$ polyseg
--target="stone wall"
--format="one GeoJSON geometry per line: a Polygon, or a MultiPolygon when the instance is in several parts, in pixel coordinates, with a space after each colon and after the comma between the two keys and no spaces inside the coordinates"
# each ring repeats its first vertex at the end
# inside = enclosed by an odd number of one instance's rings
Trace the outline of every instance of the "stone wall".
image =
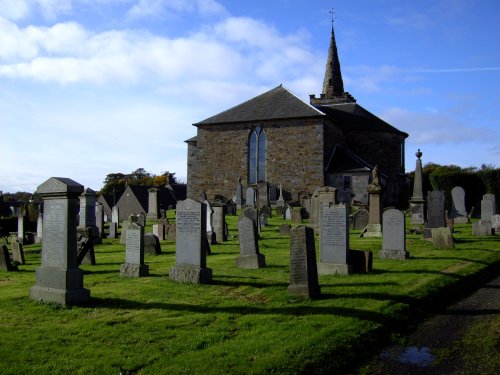
{"type": "Polygon", "coordinates": [[[272,121],[238,124],[198,126],[198,132],[196,142],[188,142],[188,198],[197,199],[201,191],[206,191],[209,200],[220,194],[228,198],[232,198],[238,177],[241,176],[244,189],[248,187],[248,162],[247,158],[249,133],[253,127],[260,126],[265,130],[267,145],[266,170],[266,180],[271,183],[276,184],[282,183],[285,190],[292,194],[292,199],[297,199],[298,192],[305,191],[315,192],[316,187],[323,185],[323,126],[321,118],[314,120],[298,120],[272,121]]]}

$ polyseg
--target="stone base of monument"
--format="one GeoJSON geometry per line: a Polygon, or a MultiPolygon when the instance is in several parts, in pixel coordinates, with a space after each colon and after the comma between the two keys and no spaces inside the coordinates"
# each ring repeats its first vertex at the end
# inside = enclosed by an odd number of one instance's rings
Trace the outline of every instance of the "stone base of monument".
{"type": "Polygon", "coordinates": [[[381,224],[368,224],[362,232],[360,237],[375,238],[381,238],[382,236],[382,228],[381,224]]]}
{"type": "Polygon", "coordinates": [[[210,284],[212,281],[212,269],[208,268],[203,268],[198,266],[184,265],[176,265],[170,269],[169,278],[174,281],[182,283],[205,284],[210,284]]]}
{"type": "Polygon", "coordinates": [[[464,224],[469,223],[469,221],[468,217],[464,216],[457,216],[459,217],[454,217],[453,220],[454,224],[464,224]]]}
{"type": "Polygon", "coordinates": [[[381,250],[379,253],[379,258],[382,259],[388,259],[403,260],[408,259],[410,255],[408,251],[402,250],[381,250]]]}
{"type": "Polygon", "coordinates": [[[149,275],[149,266],[144,264],[140,265],[141,264],[123,263],[120,268],[120,276],[125,277],[144,277],[149,275]]]}
{"type": "Polygon", "coordinates": [[[289,285],[288,290],[287,288],[288,294],[288,295],[297,297],[312,298],[317,298],[321,296],[320,288],[318,284],[313,286],[304,284],[295,284],[293,285],[289,285]]]}
{"type": "Polygon", "coordinates": [[[90,290],[83,288],[83,271],[77,268],[66,270],[61,270],[56,268],[46,267],[40,267],[36,269],[36,285],[30,288],[30,298],[37,301],[52,302],[63,305],[71,305],[82,304],[88,302],[90,298],[90,290]]]}
{"type": "Polygon", "coordinates": [[[432,238],[432,242],[434,246],[442,248],[454,248],[454,242],[451,230],[451,229],[447,227],[445,228],[432,228],[431,232],[432,238]]]}
{"type": "Polygon", "coordinates": [[[496,229],[492,228],[492,223],[489,221],[481,221],[473,223],[472,228],[472,235],[477,236],[488,236],[493,235],[495,234],[495,230],[496,229]]]}
{"type": "Polygon", "coordinates": [[[317,265],[318,274],[321,275],[330,275],[334,274],[341,275],[348,275],[353,273],[352,268],[350,264],[340,264],[332,263],[319,262],[317,265]]]}
{"type": "Polygon", "coordinates": [[[373,252],[364,250],[357,250],[349,249],[348,263],[351,267],[352,273],[368,273],[372,271],[373,263],[373,252]]]}
{"type": "Polygon", "coordinates": [[[240,255],[236,260],[236,265],[238,268],[249,269],[256,269],[265,267],[265,256],[262,254],[253,254],[249,255],[240,255]]]}

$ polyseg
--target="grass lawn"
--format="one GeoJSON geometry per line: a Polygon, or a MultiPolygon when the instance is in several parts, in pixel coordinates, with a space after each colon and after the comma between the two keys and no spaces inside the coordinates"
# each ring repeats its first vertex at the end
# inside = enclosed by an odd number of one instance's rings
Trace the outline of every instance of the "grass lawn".
{"type": "Polygon", "coordinates": [[[287,294],[289,279],[289,237],[279,236],[278,227],[284,220],[273,216],[261,234],[260,249],[266,258],[267,268],[255,270],[237,269],[234,264],[239,253],[236,216],[227,216],[230,240],[212,247],[212,255],[207,258],[207,266],[213,270],[213,283],[209,285],[188,285],[176,283],[168,279],[168,272],[175,262],[175,244],[171,241],[162,241],[163,255],[145,257],[150,269],[150,277],[130,279],[120,277],[119,268],[125,257],[125,245],[120,245],[118,240],[105,239],[102,245],[95,246],[97,266],[84,265],[84,287],[91,290],[91,302],[85,306],[63,307],[35,302],[28,298],[29,290],[35,283],[35,270],[40,264],[40,245],[25,246],[27,264],[19,266],[20,272],[0,272],[0,374],[101,374],[133,374],[224,374],[313,373],[342,373],[356,368],[387,341],[391,334],[399,331],[434,304],[438,304],[457,295],[473,282],[474,276],[499,266],[500,258],[500,237],[471,237],[471,224],[456,225],[455,249],[438,249],[414,234],[407,235],[407,249],[412,257],[405,261],[377,259],[382,239],[359,238],[359,231],[351,231],[350,244],[352,249],[372,250],[375,254],[372,274],[341,276],[319,276],[322,298],[313,300],[291,298],[287,294]]]}

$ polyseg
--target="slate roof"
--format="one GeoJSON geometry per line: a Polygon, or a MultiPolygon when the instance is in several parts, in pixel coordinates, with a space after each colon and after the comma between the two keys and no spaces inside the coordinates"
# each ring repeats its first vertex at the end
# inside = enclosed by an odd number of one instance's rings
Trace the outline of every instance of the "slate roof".
{"type": "Polygon", "coordinates": [[[338,104],[331,106],[319,106],[318,109],[325,113],[330,118],[340,127],[345,130],[364,130],[383,131],[397,133],[402,135],[408,138],[408,134],[401,131],[392,126],[370,112],[358,104],[356,103],[348,103],[344,104],[338,104]]]}
{"type": "Polygon", "coordinates": [[[287,89],[281,85],[249,100],[200,122],[193,124],[194,126],[203,125],[235,123],[254,121],[312,117],[321,117],[325,114],[314,107],[306,103],[287,89]]]}

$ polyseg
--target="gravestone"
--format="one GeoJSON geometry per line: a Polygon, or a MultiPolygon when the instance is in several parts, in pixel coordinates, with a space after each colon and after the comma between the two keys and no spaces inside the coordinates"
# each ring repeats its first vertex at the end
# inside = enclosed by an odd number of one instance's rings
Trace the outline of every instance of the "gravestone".
{"type": "Polygon", "coordinates": [[[454,243],[452,233],[450,228],[432,228],[431,231],[432,238],[432,242],[435,247],[444,248],[452,248],[454,247],[454,243]]]}
{"type": "Polygon", "coordinates": [[[24,215],[21,211],[18,215],[18,222],[17,237],[20,243],[24,243],[25,234],[24,229],[24,215]]]}
{"type": "Polygon", "coordinates": [[[110,222],[109,225],[109,238],[116,239],[117,237],[117,224],[119,223],[114,222],[110,222]]]}
{"type": "Polygon", "coordinates": [[[188,283],[200,283],[207,284],[211,283],[212,277],[212,270],[206,267],[206,249],[203,244],[206,239],[206,205],[200,202],[191,199],[187,199],[177,203],[176,218],[176,265],[170,269],[169,278],[174,281],[188,283]]]}
{"type": "Polygon", "coordinates": [[[270,218],[271,216],[271,208],[268,206],[264,206],[260,209],[260,213],[261,217],[262,215],[266,217],[266,218],[270,218]]]}
{"type": "Polygon", "coordinates": [[[472,235],[475,236],[490,236],[495,234],[495,232],[493,228],[492,227],[491,220],[490,222],[486,221],[481,221],[481,220],[472,224],[472,235]]]}
{"type": "Polygon", "coordinates": [[[12,241],[12,258],[14,263],[25,265],[25,259],[24,255],[23,244],[21,243],[16,239],[17,240],[12,241]]]}
{"type": "Polygon", "coordinates": [[[8,248],[6,245],[1,245],[0,252],[0,270],[3,271],[17,271],[18,269],[17,265],[12,264],[9,253],[8,248]]]}
{"type": "Polygon", "coordinates": [[[332,187],[326,186],[325,187],[319,188],[315,191],[311,199],[311,210],[310,214],[309,223],[316,229],[314,230],[319,230],[320,224],[321,207],[325,206],[329,206],[336,203],[336,189],[332,187]]]}
{"type": "Polygon", "coordinates": [[[157,220],[159,217],[159,208],[158,195],[158,191],[159,189],[153,187],[148,190],[148,205],[147,218],[151,220],[157,220]]]}
{"type": "Polygon", "coordinates": [[[143,212],[142,212],[137,215],[137,219],[136,223],[141,226],[144,227],[146,226],[146,214],[143,212]]]}
{"type": "Polygon", "coordinates": [[[120,276],[125,277],[143,277],[149,275],[149,266],[144,263],[144,227],[137,223],[138,217],[132,214],[130,217],[131,222],[126,226],[126,242],[125,263],[121,264],[120,271],[120,276]]]}
{"type": "Polygon", "coordinates": [[[383,259],[396,259],[403,260],[409,258],[409,254],[406,250],[406,233],[405,216],[402,211],[395,209],[388,209],[383,212],[383,221],[382,225],[383,231],[382,249],[379,253],[379,257],[383,259]]]}
{"type": "Polygon", "coordinates": [[[498,214],[496,214],[492,216],[492,229],[494,229],[496,233],[500,233],[500,215],[498,214]]]}
{"type": "Polygon", "coordinates": [[[158,255],[162,253],[160,242],[160,241],[157,235],[150,233],[148,233],[144,235],[144,254],[153,255],[158,255]]]}
{"type": "Polygon", "coordinates": [[[336,274],[347,275],[351,273],[351,268],[348,263],[349,251],[349,234],[348,209],[345,203],[328,207],[322,207],[322,211],[320,223],[320,261],[318,264],[318,274],[336,274]]]}
{"type": "Polygon", "coordinates": [[[246,206],[251,207],[255,207],[255,191],[252,187],[248,187],[246,190],[246,194],[245,195],[246,199],[245,202],[246,206]]]}
{"type": "Polygon", "coordinates": [[[427,197],[427,220],[426,227],[424,231],[424,238],[432,238],[431,228],[439,228],[446,227],[445,214],[445,196],[443,191],[433,190],[435,191],[429,191],[427,197]]]}
{"type": "Polygon", "coordinates": [[[94,265],[96,264],[94,248],[94,242],[92,234],[92,227],[77,227],[77,254],[78,264],[90,264],[94,265]]]}
{"type": "Polygon", "coordinates": [[[279,232],[281,236],[286,236],[290,235],[291,225],[289,224],[281,224],[279,228],[279,232]]]}
{"type": "Polygon", "coordinates": [[[70,305],[84,303],[90,299],[90,290],[83,288],[83,273],[77,266],[77,236],[76,232],[79,195],[84,191],[83,186],[72,180],[67,178],[52,177],[37,187],[37,192],[44,202],[43,223],[43,239],[41,261],[41,266],[36,269],[36,284],[30,290],[30,299],[57,303],[63,305],[70,305]]]}
{"type": "Polygon", "coordinates": [[[35,243],[42,243],[43,237],[43,224],[42,213],[41,209],[42,205],[40,205],[39,208],[37,219],[37,231],[35,239],[35,243]]]}
{"type": "Polygon", "coordinates": [[[313,298],[320,296],[320,291],[317,268],[314,235],[314,230],[306,226],[299,226],[290,230],[290,284],[287,290],[290,296],[313,298]]]}
{"type": "Polygon", "coordinates": [[[111,221],[115,223],[119,223],[119,207],[115,206],[113,206],[112,209],[112,219],[111,221]]]}
{"type": "Polygon", "coordinates": [[[491,225],[492,216],[496,214],[496,206],[495,195],[493,194],[485,194],[484,196],[483,194],[483,198],[481,201],[481,222],[489,222],[491,225]]]}
{"type": "Polygon", "coordinates": [[[349,249],[348,263],[351,267],[352,273],[368,273],[372,271],[373,265],[373,252],[364,250],[357,250],[349,249]]]}
{"type": "Polygon", "coordinates": [[[276,206],[279,207],[283,207],[285,204],[283,193],[283,187],[281,183],[279,186],[279,196],[276,202],[276,206]]]}
{"type": "Polygon", "coordinates": [[[241,208],[241,206],[239,207],[236,206],[238,205],[234,202],[230,200],[225,203],[226,215],[230,215],[232,216],[236,215],[237,211],[237,208],[241,208]]]}
{"type": "Polygon", "coordinates": [[[121,231],[120,240],[120,244],[126,244],[126,232],[127,228],[130,223],[130,221],[126,220],[124,220],[121,225],[121,231]]]}
{"type": "Polygon", "coordinates": [[[358,230],[362,230],[368,225],[369,213],[366,209],[362,208],[355,212],[353,216],[352,229],[358,230]]]}
{"type": "Polygon", "coordinates": [[[292,209],[291,207],[287,205],[284,210],[283,217],[286,220],[291,220],[292,218],[292,209]]]}
{"type": "Polygon", "coordinates": [[[258,211],[258,210],[252,207],[248,207],[243,210],[243,216],[247,217],[253,220],[256,224],[257,226],[259,212],[258,211]]]}
{"type": "Polygon", "coordinates": [[[362,237],[382,237],[382,227],[381,222],[382,206],[381,197],[380,199],[381,191],[381,187],[380,182],[378,176],[378,169],[376,165],[372,172],[372,182],[368,185],[367,190],[369,197],[369,212],[368,223],[362,233],[362,237]]]}
{"type": "Polygon", "coordinates": [[[175,223],[171,223],[166,227],[167,229],[167,240],[171,240],[175,241],[176,239],[176,225],[175,223]]]}
{"type": "Polygon", "coordinates": [[[293,224],[302,224],[302,214],[300,206],[299,208],[293,208],[291,211],[291,219],[293,224]]]}
{"type": "Polygon", "coordinates": [[[258,199],[258,203],[257,208],[260,209],[264,206],[269,206],[269,200],[268,183],[266,182],[259,182],[258,185],[258,194],[257,192],[258,199]]]}
{"type": "Polygon", "coordinates": [[[96,195],[95,191],[87,187],[80,196],[80,210],[79,223],[78,228],[90,228],[90,233],[91,239],[94,244],[98,244],[102,243],[99,231],[96,225],[96,195]]]}
{"type": "Polygon", "coordinates": [[[240,254],[236,261],[237,268],[254,269],[265,267],[265,259],[264,255],[259,253],[259,250],[257,229],[254,221],[247,217],[242,216],[238,223],[238,232],[240,248],[240,254]]]}
{"type": "Polygon", "coordinates": [[[270,183],[268,186],[268,196],[269,204],[272,206],[276,205],[276,202],[278,197],[277,186],[274,184],[270,183]]]}
{"type": "Polygon", "coordinates": [[[202,202],[204,202],[208,200],[207,195],[205,191],[202,191],[199,196],[199,200],[202,202]]]}
{"type": "Polygon", "coordinates": [[[307,197],[308,198],[302,198],[300,202],[304,212],[303,218],[309,218],[311,213],[311,199],[307,197]]]}
{"type": "Polygon", "coordinates": [[[236,186],[235,193],[233,199],[233,201],[236,205],[238,209],[242,207],[243,203],[243,187],[241,181],[241,177],[238,177],[238,180],[236,186]]]}
{"type": "Polygon", "coordinates": [[[467,223],[468,221],[467,214],[465,206],[465,192],[463,188],[459,186],[455,186],[451,191],[452,201],[452,208],[450,217],[452,218],[454,223],[467,223]]]}
{"type": "Polygon", "coordinates": [[[209,244],[216,244],[215,231],[214,233],[213,220],[214,211],[211,206],[212,205],[206,199],[203,203],[205,204],[206,208],[206,236],[208,240],[209,244]]]}
{"type": "Polygon", "coordinates": [[[96,201],[95,212],[96,226],[98,230],[99,235],[99,239],[104,237],[104,215],[103,206],[101,203],[97,202],[96,201]]]}
{"type": "Polygon", "coordinates": [[[225,222],[225,204],[216,204],[214,203],[212,207],[213,211],[212,219],[213,221],[213,230],[215,234],[215,240],[218,244],[228,240],[224,229],[226,225],[225,222]]]}
{"type": "Polygon", "coordinates": [[[153,224],[152,229],[152,233],[156,236],[157,236],[159,240],[164,240],[165,238],[165,226],[162,224],[153,224]]]}
{"type": "Polygon", "coordinates": [[[416,154],[417,158],[416,165],[414,176],[413,195],[409,202],[410,204],[410,209],[411,213],[410,222],[413,225],[419,225],[424,224],[425,220],[425,215],[424,217],[425,209],[425,201],[423,196],[422,181],[422,163],[421,159],[422,153],[419,148],[416,154]]]}

